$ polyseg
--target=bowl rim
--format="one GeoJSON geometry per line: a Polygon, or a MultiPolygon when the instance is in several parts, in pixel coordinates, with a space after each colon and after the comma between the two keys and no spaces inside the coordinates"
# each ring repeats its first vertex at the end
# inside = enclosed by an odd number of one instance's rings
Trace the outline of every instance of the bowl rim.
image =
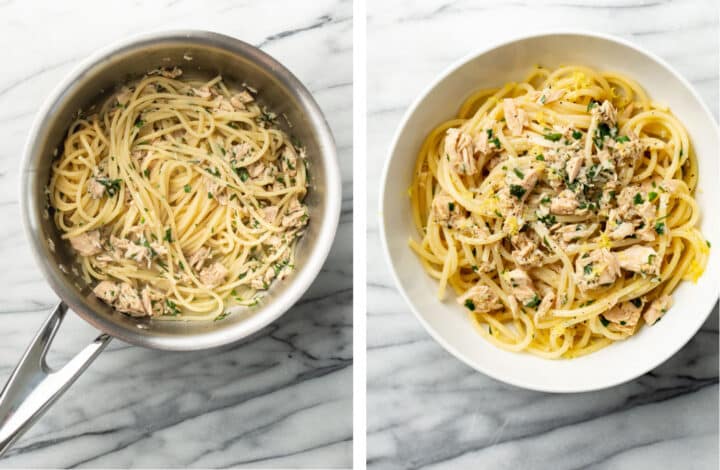
{"type": "MultiPolygon", "coordinates": [[[[380,183],[380,196],[378,200],[380,238],[385,259],[390,268],[392,278],[404,301],[429,335],[447,351],[466,365],[498,381],[528,390],[553,393],[575,393],[602,390],[628,382],[647,373],[662,364],[684,347],[697,333],[717,305],[717,298],[694,330],[688,332],[687,337],[678,349],[658,354],[644,366],[625,374],[618,374],[615,378],[600,385],[585,386],[581,384],[559,387],[543,386],[518,378],[504,376],[478,364],[441,336],[420,313],[404,288],[390,252],[384,208],[388,189],[388,175],[393,157],[405,128],[421,103],[434,91],[437,86],[458,69],[481,56],[501,47],[524,41],[555,36],[583,36],[613,43],[633,50],[647,57],[674,76],[690,93],[703,111],[706,118],[714,124],[719,140],[720,132],[717,122],[705,102],[688,80],[678,72],[665,60],[644,48],[628,40],[614,35],[581,29],[561,29],[534,32],[491,42],[468,53],[453,62],[439,73],[420,93],[409,105],[394,132],[383,166],[380,183]]],[[[507,354],[527,354],[509,352],[507,354]]]]}
{"type": "Polygon", "coordinates": [[[20,205],[22,224],[36,264],[58,297],[82,318],[96,328],[126,342],[139,346],[162,350],[183,351],[210,349],[236,343],[258,332],[287,312],[305,294],[320,272],[329,254],[338,228],[341,210],[341,179],[336,146],[328,123],[320,107],[304,84],[288,69],[276,59],[259,48],[232,36],[200,29],[173,29],[130,35],[105,45],[77,63],[53,89],[37,110],[25,142],[20,168],[20,205]],[[294,92],[302,109],[318,136],[319,155],[325,170],[324,200],[326,205],[323,218],[317,221],[319,228],[315,246],[304,265],[282,295],[246,319],[221,329],[185,335],[169,336],[154,335],[146,331],[142,335],[121,326],[90,309],[80,295],[63,285],[58,274],[42,256],[42,235],[37,218],[30,207],[32,173],[30,169],[35,139],[45,126],[45,119],[66,91],[85,73],[115,53],[147,45],[174,41],[206,45],[234,53],[239,53],[272,76],[281,78],[294,92]]]}

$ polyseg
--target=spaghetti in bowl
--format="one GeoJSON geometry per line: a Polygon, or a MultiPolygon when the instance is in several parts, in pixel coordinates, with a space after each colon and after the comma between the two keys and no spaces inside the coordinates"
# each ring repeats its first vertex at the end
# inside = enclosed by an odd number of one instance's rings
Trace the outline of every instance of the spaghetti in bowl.
{"type": "Polygon", "coordinates": [[[600,36],[562,34],[538,36],[509,43],[468,59],[444,75],[412,108],[398,133],[385,176],[382,201],[384,242],[398,283],[424,325],[448,350],[478,369],[500,379],[529,388],[556,391],[574,391],[601,388],[630,379],[650,369],[681,347],[701,325],[717,298],[715,268],[710,260],[706,274],[699,276],[708,260],[716,256],[708,246],[715,236],[706,185],[692,197],[698,174],[693,158],[697,155],[701,170],[712,172],[717,132],[708,113],[684,81],[657,60],[627,44],[600,36]],[[459,303],[436,300],[448,286],[459,303]],[[662,322],[650,328],[639,325],[654,322],[668,310],[662,322]],[[408,186],[413,216],[403,215],[408,207],[408,186]],[[546,361],[553,357],[577,358],[570,361],[546,361]],[[673,114],[688,127],[689,138],[673,114]],[[511,353],[504,350],[532,352],[536,355],[511,353]],[[698,282],[679,283],[684,276],[698,282]],[[415,253],[408,254],[408,238],[415,253]],[[649,99],[665,102],[669,109],[649,99]]]}

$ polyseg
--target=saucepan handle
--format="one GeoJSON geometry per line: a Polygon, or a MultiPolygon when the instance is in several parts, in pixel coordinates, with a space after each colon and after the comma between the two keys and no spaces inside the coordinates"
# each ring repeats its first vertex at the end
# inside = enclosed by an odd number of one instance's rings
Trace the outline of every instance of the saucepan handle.
{"type": "Polygon", "coordinates": [[[0,457],[4,454],[10,447],[62,394],[79,376],[112,339],[108,334],[102,334],[70,360],[66,365],[57,370],[50,370],[46,360],[46,355],[68,309],[64,302],[60,302],[53,310],[29,346],[0,394],[0,457]]]}

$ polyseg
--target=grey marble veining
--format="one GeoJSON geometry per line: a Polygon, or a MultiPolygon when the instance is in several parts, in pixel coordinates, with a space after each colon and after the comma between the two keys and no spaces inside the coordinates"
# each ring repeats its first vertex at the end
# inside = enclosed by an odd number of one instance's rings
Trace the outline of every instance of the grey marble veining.
{"type": "MultiPolygon", "coordinates": [[[[258,45],[285,64],[310,89],[325,113],[337,141],[343,178],[343,201],[341,223],[330,257],[317,281],[303,299],[285,316],[243,344],[231,348],[193,353],[168,353],[134,347],[114,341],[58,403],[24,436],[0,463],[0,468],[27,467],[350,467],[352,452],[352,122],[352,2],[329,0],[311,2],[277,1],[232,1],[96,2],[89,0],[66,2],[29,2],[12,0],[0,2],[0,45],[6,65],[0,79],[0,221],[0,256],[3,260],[0,283],[0,381],[4,382],[56,299],[34,263],[19,224],[18,183],[19,160],[31,119],[52,88],[83,58],[96,49],[128,35],[159,29],[195,28],[219,31],[258,45]]],[[[50,354],[51,364],[62,364],[98,333],[75,315],[69,315],[50,354]]]]}
{"type": "MultiPolygon", "coordinates": [[[[497,382],[467,367],[435,343],[416,320],[396,290],[384,258],[375,256],[368,258],[368,469],[426,468],[529,469],[718,469],[718,318],[717,307],[706,324],[681,352],[653,371],[625,385],[587,394],[556,395],[527,391],[497,382]]],[[[439,73],[457,59],[486,44],[528,32],[558,29],[585,29],[614,34],[633,41],[666,59],[690,80],[718,118],[718,4],[713,0],[676,1],[624,0],[514,1],[368,1],[368,253],[380,252],[377,184],[392,136],[406,108],[439,73]]]]}

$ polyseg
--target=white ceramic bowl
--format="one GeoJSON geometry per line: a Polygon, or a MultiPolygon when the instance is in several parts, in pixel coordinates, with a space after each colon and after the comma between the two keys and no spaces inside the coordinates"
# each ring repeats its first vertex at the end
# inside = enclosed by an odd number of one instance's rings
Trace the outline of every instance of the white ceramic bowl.
{"type": "Polygon", "coordinates": [[[595,390],[619,384],[636,378],[662,363],[685,345],[703,324],[718,298],[720,242],[717,205],[720,192],[717,185],[719,140],[717,125],[706,106],[688,82],[661,59],[623,40],[596,34],[570,32],[535,35],[497,45],[468,56],[446,70],[410,107],[396,133],[384,171],[380,207],[383,244],[397,284],[416,316],[431,335],[452,354],[472,367],[496,379],[524,388],[553,392],[575,392],[595,390]],[[700,172],[699,187],[696,196],[702,212],[701,231],[714,244],[707,270],[696,284],[683,281],[674,293],[674,305],[659,324],[644,327],[633,337],[586,356],[570,360],[546,360],[524,353],[507,352],[492,345],[477,333],[468,315],[450,297],[443,303],[436,298],[437,282],[426,274],[416,256],[408,247],[408,238],[417,236],[412,222],[407,190],[410,185],[416,156],[425,137],[436,125],[455,115],[461,103],[475,90],[523,79],[535,63],[551,68],[572,63],[621,72],[639,82],[654,100],[667,104],[686,127],[698,156],[700,172]]]}

